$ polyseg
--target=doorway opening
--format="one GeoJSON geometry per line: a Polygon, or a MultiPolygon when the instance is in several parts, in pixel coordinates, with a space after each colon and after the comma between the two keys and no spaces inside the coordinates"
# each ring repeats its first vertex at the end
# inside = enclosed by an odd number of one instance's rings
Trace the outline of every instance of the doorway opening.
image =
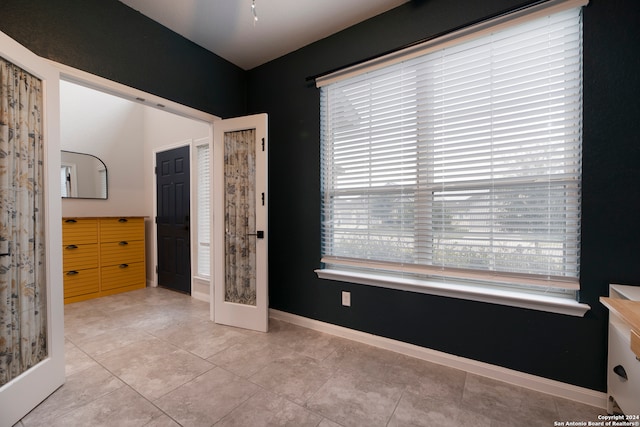
{"type": "MultiPolygon", "coordinates": [[[[109,169],[109,198],[105,200],[64,200],[63,205],[63,216],[145,216],[147,286],[158,286],[158,246],[155,219],[157,215],[156,186],[154,171],[156,152],[195,141],[206,141],[209,145],[212,139],[213,125],[219,118],[214,116],[63,65],[55,64],[61,70],[61,99],[62,121],[61,126],[62,140],[75,146],[61,148],[76,151],[101,149],[100,155],[109,169]],[[65,102],[65,90],[70,90],[74,96],[86,96],[82,93],[92,92],[91,96],[105,98],[122,126],[101,121],[99,126],[92,126],[84,120],[78,120],[76,114],[91,111],[84,102],[74,102],[74,106],[69,106],[70,102],[65,102]],[[65,109],[75,118],[71,124],[65,125],[64,119],[65,109]],[[97,137],[86,137],[92,131],[97,132],[97,137]],[[77,132],[72,131],[74,127],[78,127],[77,132]],[[113,142],[109,142],[108,134],[113,142]]],[[[187,274],[187,284],[181,290],[209,304],[212,291],[211,278],[187,274]]],[[[185,258],[191,272],[196,271],[190,267],[198,255],[198,249],[191,246],[198,239],[188,239],[190,257],[185,258]]],[[[197,217],[189,215],[189,233],[197,227],[197,217]]],[[[191,206],[192,213],[199,207],[195,204],[191,206]]],[[[189,199],[198,201],[194,194],[189,199]]],[[[192,185],[191,193],[198,190],[192,185]]],[[[104,119],[104,107],[100,116],[104,119]]]]}

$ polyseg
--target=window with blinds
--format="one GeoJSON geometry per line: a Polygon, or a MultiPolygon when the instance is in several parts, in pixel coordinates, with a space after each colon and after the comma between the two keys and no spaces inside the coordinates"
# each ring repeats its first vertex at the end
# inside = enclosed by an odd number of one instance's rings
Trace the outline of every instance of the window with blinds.
{"type": "Polygon", "coordinates": [[[566,289],[578,289],[580,250],[582,96],[582,41],[581,8],[577,7],[493,30],[423,53],[321,85],[322,188],[322,261],[326,268],[355,269],[501,283],[518,286],[566,289]]]}
{"type": "Polygon", "coordinates": [[[210,185],[211,181],[210,168],[210,150],[208,145],[198,145],[196,149],[197,163],[197,265],[197,275],[203,277],[210,277],[211,270],[211,247],[210,243],[211,223],[211,215],[210,208],[211,200],[210,185]]]}

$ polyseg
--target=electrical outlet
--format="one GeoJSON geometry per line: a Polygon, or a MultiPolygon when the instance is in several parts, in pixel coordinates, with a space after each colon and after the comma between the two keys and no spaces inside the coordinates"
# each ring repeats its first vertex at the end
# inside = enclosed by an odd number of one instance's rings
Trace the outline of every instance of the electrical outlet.
{"type": "Polygon", "coordinates": [[[342,291],[342,305],[345,306],[351,306],[351,299],[350,292],[344,291],[342,291]]]}

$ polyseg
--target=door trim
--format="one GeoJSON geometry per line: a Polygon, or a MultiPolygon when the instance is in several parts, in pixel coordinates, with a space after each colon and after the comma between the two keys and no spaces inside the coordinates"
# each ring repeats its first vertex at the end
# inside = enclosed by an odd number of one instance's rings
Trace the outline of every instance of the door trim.
{"type": "MultiPolygon", "coordinates": [[[[211,258],[210,260],[210,276],[206,277],[198,274],[198,269],[197,260],[199,255],[198,238],[198,232],[200,220],[198,206],[199,201],[197,197],[199,177],[197,146],[208,145],[210,152],[210,162],[212,159],[213,144],[211,136],[191,140],[191,156],[190,160],[191,164],[190,172],[191,186],[191,229],[191,269],[192,273],[191,286],[191,296],[196,299],[209,303],[210,299],[209,294],[196,290],[196,282],[207,283],[209,287],[208,292],[210,292],[213,281],[213,265],[211,258]]],[[[209,211],[211,215],[210,221],[213,222],[212,204],[213,196],[213,168],[211,164],[209,165],[210,175],[210,180],[209,184],[210,194],[210,202],[209,211]]],[[[213,253],[213,226],[211,226],[209,240],[210,242],[210,259],[213,253]]]]}
{"type": "MultiPolygon", "coordinates": [[[[86,87],[106,93],[140,104],[184,117],[209,123],[212,126],[217,121],[222,118],[193,108],[134,88],[60,63],[43,58],[44,61],[50,64],[59,71],[61,80],[66,81],[86,87]]],[[[213,128],[210,135],[213,136],[213,128]]]]}
{"type": "MultiPolygon", "coordinates": [[[[209,125],[208,138],[213,141],[213,125],[222,118],[157,96],[93,74],[47,59],[42,59],[57,69],[62,80],[109,94],[149,107],[194,120],[204,122],[209,125]]],[[[157,279],[154,268],[157,264],[157,246],[155,240],[155,219],[151,223],[146,229],[146,235],[154,235],[153,239],[147,239],[148,243],[146,250],[151,256],[147,255],[147,286],[157,287],[157,279]]],[[[154,148],[150,154],[153,158],[147,164],[153,165],[148,173],[153,175],[151,182],[151,188],[146,188],[145,192],[151,191],[154,195],[151,208],[147,211],[153,213],[153,219],[156,214],[155,177],[153,168],[155,167],[155,153],[190,143],[190,139],[166,146],[154,148]]]]}

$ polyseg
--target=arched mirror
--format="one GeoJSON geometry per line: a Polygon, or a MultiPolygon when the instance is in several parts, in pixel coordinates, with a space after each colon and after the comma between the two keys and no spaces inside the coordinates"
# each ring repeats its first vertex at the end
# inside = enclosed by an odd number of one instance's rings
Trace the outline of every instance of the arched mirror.
{"type": "Polygon", "coordinates": [[[108,189],[107,169],[105,164],[97,157],[89,154],[66,151],[61,151],[61,193],[63,198],[105,199],[107,199],[108,189]]]}

